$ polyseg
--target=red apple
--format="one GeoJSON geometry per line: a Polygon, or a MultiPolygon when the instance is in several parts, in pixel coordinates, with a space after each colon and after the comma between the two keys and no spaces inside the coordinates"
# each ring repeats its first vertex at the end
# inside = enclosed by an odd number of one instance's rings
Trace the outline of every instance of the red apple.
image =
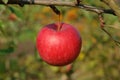
{"type": "Polygon", "coordinates": [[[56,66],[63,66],[71,63],[76,59],[80,52],[81,48],[82,41],[81,38],[80,34],[78,32],[72,25],[64,23],[55,23],[47,25],[40,30],[37,37],[36,44],[39,54],[42,59],[43,60],[49,64],[56,66]],[[60,30],[59,28],[60,26],[60,30]]]}

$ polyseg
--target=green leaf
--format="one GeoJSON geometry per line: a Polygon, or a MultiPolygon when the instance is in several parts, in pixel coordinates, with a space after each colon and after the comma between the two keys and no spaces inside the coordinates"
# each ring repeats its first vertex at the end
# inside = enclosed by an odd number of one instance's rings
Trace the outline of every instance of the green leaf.
{"type": "Polygon", "coordinates": [[[6,49],[0,49],[0,55],[9,54],[14,51],[14,48],[13,47],[9,47],[6,49]]]}

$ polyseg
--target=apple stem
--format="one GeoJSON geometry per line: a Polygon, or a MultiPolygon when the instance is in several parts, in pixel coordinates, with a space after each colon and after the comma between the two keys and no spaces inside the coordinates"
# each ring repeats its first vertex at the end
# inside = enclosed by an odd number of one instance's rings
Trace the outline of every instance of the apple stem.
{"type": "Polygon", "coordinates": [[[62,26],[61,25],[61,14],[59,14],[58,26],[58,32],[60,30],[62,26]]]}

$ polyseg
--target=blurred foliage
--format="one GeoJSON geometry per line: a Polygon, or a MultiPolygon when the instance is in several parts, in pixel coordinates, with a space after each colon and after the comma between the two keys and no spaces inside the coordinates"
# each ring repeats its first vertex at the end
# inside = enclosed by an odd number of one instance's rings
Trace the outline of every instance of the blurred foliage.
{"type": "MultiPolygon", "coordinates": [[[[28,6],[30,5],[26,5],[23,7],[21,7],[17,5],[10,5],[8,6],[0,5],[0,58],[0,80],[120,80],[119,73],[120,75],[120,47],[116,46],[114,42],[110,39],[108,35],[103,32],[100,28],[98,16],[94,13],[83,10],[82,9],[66,7],[57,7],[61,10],[62,14],[62,21],[73,25],[77,28],[80,33],[82,37],[83,43],[81,52],[79,56],[73,64],[67,66],[61,67],[57,67],[51,66],[42,61],[38,54],[37,50],[36,49],[36,37],[38,32],[44,25],[56,22],[58,21],[58,17],[49,7],[45,6],[34,5],[28,6]],[[11,14],[15,14],[13,15],[11,17],[11,14]]],[[[105,14],[106,29],[113,35],[115,39],[120,40],[120,24],[116,16],[105,14]]],[[[85,4],[92,5],[97,7],[101,7],[108,8],[105,4],[102,3],[98,0],[84,0],[83,3],[85,4]]]]}

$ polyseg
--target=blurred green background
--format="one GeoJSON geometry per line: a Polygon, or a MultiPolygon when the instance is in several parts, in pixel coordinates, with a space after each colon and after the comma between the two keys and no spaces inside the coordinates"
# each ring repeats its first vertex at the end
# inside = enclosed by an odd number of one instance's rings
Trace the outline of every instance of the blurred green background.
{"type": "MultiPolygon", "coordinates": [[[[58,17],[50,8],[46,6],[34,5],[26,5],[23,7],[21,7],[17,5],[10,5],[8,6],[0,5],[0,80],[120,80],[120,47],[117,46],[109,37],[105,32],[101,30],[99,20],[97,14],[80,9],[76,8],[66,7],[58,7],[58,8],[62,13],[62,22],[65,22],[74,25],[80,33],[82,37],[83,42],[82,47],[82,49],[78,58],[70,65],[62,67],[57,67],[51,66],[42,61],[38,54],[37,50],[36,49],[36,37],[39,30],[44,26],[48,24],[53,23],[58,21],[58,17]]],[[[112,15],[106,14],[104,14],[104,16],[106,24],[106,28],[113,36],[116,40],[120,40],[120,24],[118,21],[117,17],[112,15]]],[[[83,4],[90,4],[90,5],[99,7],[104,8],[109,8],[104,4],[102,3],[98,0],[84,0],[83,4]]]]}

